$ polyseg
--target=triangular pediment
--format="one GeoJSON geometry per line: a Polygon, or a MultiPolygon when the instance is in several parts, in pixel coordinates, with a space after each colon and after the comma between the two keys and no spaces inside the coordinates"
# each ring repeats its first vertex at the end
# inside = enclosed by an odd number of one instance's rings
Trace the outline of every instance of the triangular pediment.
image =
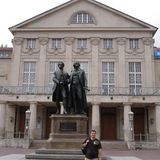
{"type": "Polygon", "coordinates": [[[81,30],[79,29],[86,30],[137,30],[141,30],[141,31],[145,30],[149,31],[156,32],[157,28],[151,25],[141,21],[128,15],[103,4],[93,0],[72,0],[59,6],[55,8],[49,10],[43,13],[25,21],[10,28],[11,32],[22,30],[26,31],[37,30],[73,30],[81,30]],[[71,18],[75,13],[80,11],[85,11],[91,14],[95,20],[95,24],[71,24],[71,18]]]}

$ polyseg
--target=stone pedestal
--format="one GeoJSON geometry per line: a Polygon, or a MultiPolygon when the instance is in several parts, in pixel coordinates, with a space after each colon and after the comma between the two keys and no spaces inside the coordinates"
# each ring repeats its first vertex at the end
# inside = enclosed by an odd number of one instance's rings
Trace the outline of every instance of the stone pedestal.
{"type": "Polygon", "coordinates": [[[85,138],[87,138],[87,123],[88,119],[86,115],[51,115],[51,131],[49,139],[48,138],[46,148],[59,149],[67,149],[65,148],[72,149],[76,149],[81,147],[81,145],[85,138]]]}

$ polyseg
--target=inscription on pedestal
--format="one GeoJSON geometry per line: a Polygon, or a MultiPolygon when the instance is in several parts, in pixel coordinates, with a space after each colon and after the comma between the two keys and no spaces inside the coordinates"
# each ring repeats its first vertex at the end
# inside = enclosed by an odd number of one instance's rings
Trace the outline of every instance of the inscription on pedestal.
{"type": "Polygon", "coordinates": [[[75,122],[60,122],[60,131],[77,131],[77,126],[75,122]]]}

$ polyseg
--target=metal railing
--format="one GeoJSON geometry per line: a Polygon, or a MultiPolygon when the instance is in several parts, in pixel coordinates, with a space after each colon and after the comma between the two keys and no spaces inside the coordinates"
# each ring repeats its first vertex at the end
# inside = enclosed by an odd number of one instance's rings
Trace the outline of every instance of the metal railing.
{"type": "Polygon", "coordinates": [[[141,134],[136,134],[134,135],[136,143],[137,142],[150,142],[157,141],[157,134],[155,133],[150,134],[152,133],[148,134],[149,133],[143,134],[139,133],[141,134]]]}
{"type": "MultiPolygon", "coordinates": [[[[98,87],[90,87],[89,90],[91,91],[87,92],[87,95],[91,95],[112,96],[112,95],[119,96],[155,96],[160,96],[160,88],[141,88],[135,89],[127,87],[114,87],[110,88],[104,87],[106,88],[98,87]]],[[[0,94],[3,95],[51,95],[53,91],[53,87],[51,86],[36,86],[32,87],[14,86],[0,86],[0,94]]]]}
{"type": "Polygon", "coordinates": [[[24,138],[25,137],[25,133],[23,132],[18,132],[6,131],[5,134],[4,139],[8,139],[17,138],[17,139],[24,138]]]}

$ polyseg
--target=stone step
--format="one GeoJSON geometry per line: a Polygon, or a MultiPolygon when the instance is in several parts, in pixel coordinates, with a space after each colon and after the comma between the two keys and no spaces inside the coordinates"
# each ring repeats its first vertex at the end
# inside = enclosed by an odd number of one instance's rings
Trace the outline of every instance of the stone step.
{"type": "Polygon", "coordinates": [[[75,155],[69,154],[38,154],[34,153],[36,154],[29,154],[25,155],[25,158],[28,159],[32,160],[33,159],[40,160],[38,159],[49,160],[49,159],[56,160],[84,160],[84,155],[77,155],[73,154],[75,155]]]}
{"type": "Polygon", "coordinates": [[[77,155],[83,155],[81,150],[77,150],[73,149],[75,150],[67,149],[68,150],[64,149],[39,149],[35,150],[35,153],[38,154],[64,154],[68,155],[66,154],[77,155]]]}
{"type": "MultiPolygon", "coordinates": [[[[62,139],[57,139],[57,140],[55,139],[53,143],[49,144],[52,146],[48,147],[47,146],[47,140],[36,140],[32,141],[31,146],[30,144],[30,148],[40,149],[41,148],[46,148],[50,149],[48,148],[59,149],[80,149],[82,143],[84,139],[79,139],[77,140],[73,139],[73,140],[71,139],[67,140],[69,139],[64,139],[60,138],[62,139]]],[[[121,141],[100,141],[102,142],[102,146],[103,148],[108,150],[113,149],[120,149],[120,150],[124,149],[128,149],[127,144],[125,142],[121,141]]]]}
{"type": "MultiPolygon", "coordinates": [[[[25,158],[31,160],[51,160],[49,159],[56,160],[84,160],[84,156],[81,151],[82,150],[78,150],[62,149],[39,149],[35,150],[35,153],[33,153],[25,155],[25,158]]],[[[112,160],[108,157],[103,157],[102,160],[112,160]]]]}
{"type": "Polygon", "coordinates": [[[62,138],[58,139],[54,139],[54,140],[50,142],[47,140],[35,140],[31,142],[30,148],[36,148],[34,149],[44,148],[51,149],[49,148],[58,149],[80,149],[81,147],[81,145],[84,140],[85,139],[65,139],[62,138]]]}
{"type": "MultiPolygon", "coordinates": [[[[25,155],[25,159],[34,160],[51,160],[49,159],[54,160],[84,160],[84,155],[77,155],[73,154],[75,155],[63,154],[27,154],[29,155],[25,155]]],[[[111,160],[111,158],[109,157],[103,157],[102,160],[111,160]]]]}

